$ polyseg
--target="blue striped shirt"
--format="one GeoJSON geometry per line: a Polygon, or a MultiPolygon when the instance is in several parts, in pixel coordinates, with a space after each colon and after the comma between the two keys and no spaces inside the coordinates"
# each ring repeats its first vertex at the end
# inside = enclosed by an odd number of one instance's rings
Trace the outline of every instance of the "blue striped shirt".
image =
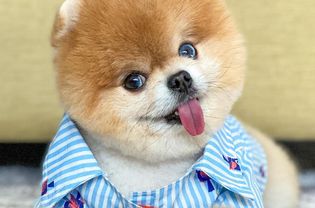
{"type": "Polygon", "coordinates": [[[200,208],[215,207],[252,207],[263,207],[263,192],[265,187],[267,170],[266,157],[260,145],[251,137],[234,117],[230,116],[225,120],[224,126],[211,137],[204,149],[204,155],[189,169],[185,175],[173,183],[160,189],[141,192],[134,192],[127,196],[121,194],[108,179],[105,172],[101,169],[75,124],[66,114],[61,123],[58,131],[50,146],[43,165],[43,173],[42,192],[37,207],[76,208],[129,208],[144,207],[148,208],[163,207],[169,208],[174,207],[183,208],[196,207],[200,208]]]}

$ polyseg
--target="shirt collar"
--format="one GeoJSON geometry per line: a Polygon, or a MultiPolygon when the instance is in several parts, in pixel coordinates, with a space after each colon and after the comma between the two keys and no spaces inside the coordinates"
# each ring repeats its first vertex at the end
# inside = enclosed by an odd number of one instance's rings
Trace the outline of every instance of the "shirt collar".
{"type": "Polygon", "coordinates": [[[103,174],[102,170],[98,165],[96,160],[77,127],[67,114],[65,114],[59,126],[58,131],[50,145],[43,164],[43,171],[42,192],[40,202],[40,207],[52,207],[63,198],[76,188],[88,181],[103,174]]]}
{"type": "Polygon", "coordinates": [[[238,121],[232,116],[228,116],[224,123],[223,127],[214,134],[205,147],[203,156],[193,166],[193,170],[197,170],[202,171],[207,174],[210,178],[218,183],[227,189],[244,197],[250,199],[254,199],[254,191],[244,176],[246,168],[245,166],[242,166],[242,152],[241,154],[242,141],[241,134],[244,133],[240,126],[238,121]]]}
{"type": "MultiPolygon", "coordinates": [[[[106,176],[98,165],[96,160],[83,138],[75,124],[66,113],[60,124],[59,129],[50,146],[43,165],[43,170],[42,195],[40,201],[40,205],[44,207],[51,207],[72,191],[81,185],[90,180],[101,175],[106,176]],[[75,177],[66,177],[70,172],[79,172],[75,177]]],[[[210,178],[218,183],[227,189],[244,197],[254,199],[253,191],[243,175],[242,158],[240,158],[236,152],[234,142],[241,140],[237,137],[241,136],[235,132],[232,127],[235,126],[236,120],[231,116],[226,119],[223,127],[216,133],[210,139],[204,150],[204,154],[193,166],[191,171],[202,171],[207,174],[210,178]]]]}

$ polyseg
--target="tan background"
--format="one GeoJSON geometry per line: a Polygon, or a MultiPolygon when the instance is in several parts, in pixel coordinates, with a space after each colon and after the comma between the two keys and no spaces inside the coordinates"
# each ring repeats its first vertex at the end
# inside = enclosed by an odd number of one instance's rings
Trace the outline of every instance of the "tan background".
{"type": "MultiPolygon", "coordinates": [[[[285,139],[315,139],[315,22],[315,0],[309,0],[290,1],[284,0],[262,0],[258,1],[248,0],[227,0],[246,38],[249,51],[248,74],[244,95],[236,107],[235,113],[245,121],[257,126],[275,137],[285,139]]],[[[49,34],[55,11],[62,0],[0,0],[0,124],[0,141],[15,142],[32,142],[47,141],[54,133],[62,113],[54,87],[54,76],[51,63],[51,52],[49,44],[49,34]]]]}
{"type": "Polygon", "coordinates": [[[247,81],[243,97],[236,107],[237,115],[247,121],[275,137],[282,138],[315,139],[315,9],[315,0],[309,0],[228,0],[241,28],[245,35],[247,42],[249,52],[247,81]]]}

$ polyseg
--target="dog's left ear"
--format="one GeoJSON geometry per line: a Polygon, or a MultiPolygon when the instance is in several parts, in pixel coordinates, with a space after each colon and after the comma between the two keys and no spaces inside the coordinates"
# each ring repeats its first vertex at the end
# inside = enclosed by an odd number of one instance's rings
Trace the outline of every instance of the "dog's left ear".
{"type": "Polygon", "coordinates": [[[51,43],[53,47],[57,47],[58,43],[59,40],[68,34],[68,33],[75,25],[78,20],[79,16],[80,8],[81,4],[81,0],[65,0],[61,6],[59,11],[56,16],[55,22],[53,28],[51,39],[51,43]]]}

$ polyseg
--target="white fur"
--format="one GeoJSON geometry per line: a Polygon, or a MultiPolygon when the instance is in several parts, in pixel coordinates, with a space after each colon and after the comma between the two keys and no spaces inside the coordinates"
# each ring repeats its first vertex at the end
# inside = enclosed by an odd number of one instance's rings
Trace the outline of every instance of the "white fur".
{"type": "Polygon", "coordinates": [[[63,25],[64,23],[62,30],[59,31],[57,35],[57,38],[64,36],[67,32],[73,28],[75,24],[78,20],[79,18],[80,0],[65,0],[61,7],[60,8],[59,14],[63,21],[63,25]]]}
{"type": "Polygon", "coordinates": [[[197,158],[192,157],[184,160],[172,160],[156,163],[150,163],[145,160],[138,159],[122,155],[119,151],[108,148],[98,139],[86,135],[86,140],[97,160],[101,168],[105,171],[106,175],[112,184],[126,197],[130,197],[131,192],[134,192],[154,190],[168,185],[176,181],[181,177],[185,175],[197,158]]]}

